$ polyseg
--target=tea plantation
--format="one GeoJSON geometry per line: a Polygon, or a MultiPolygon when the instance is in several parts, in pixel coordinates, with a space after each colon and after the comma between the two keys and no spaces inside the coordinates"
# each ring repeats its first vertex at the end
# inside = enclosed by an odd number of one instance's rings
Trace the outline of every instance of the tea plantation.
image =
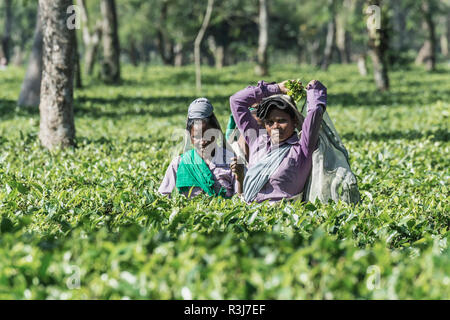
{"type": "MultiPolygon", "coordinates": [[[[422,299],[450,299],[449,201],[450,155],[449,131],[450,97],[449,65],[439,65],[439,72],[429,73],[416,67],[390,71],[392,90],[386,93],[377,92],[372,78],[359,76],[356,65],[331,67],[327,73],[304,66],[281,65],[272,67],[272,75],[263,80],[278,81],[294,78],[321,80],[328,88],[328,111],[351,156],[351,166],[358,179],[363,202],[355,208],[342,203],[316,204],[287,203],[246,205],[238,199],[210,199],[202,196],[190,201],[176,194],[171,199],[158,195],[157,190],[168,165],[182,145],[182,132],[189,103],[196,98],[193,67],[174,68],[158,67],[125,68],[123,85],[106,87],[94,79],[84,79],[85,88],[75,91],[77,148],[51,153],[39,147],[39,110],[20,110],[15,107],[25,70],[11,68],[0,73],[0,299],[422,299]]],[[[251,65],[242,64],[221,70],[203,68],[203,93],[213,104],[224,128],[229,114],[229,95],[258,81],[251,65]]]]}

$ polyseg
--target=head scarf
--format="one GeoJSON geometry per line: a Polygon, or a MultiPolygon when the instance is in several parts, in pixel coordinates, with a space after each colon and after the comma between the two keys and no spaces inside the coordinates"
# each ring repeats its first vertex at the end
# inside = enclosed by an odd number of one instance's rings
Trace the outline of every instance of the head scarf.
{"type": "Polygon", "coordinates": [[[188,119],[204,119],[210,117],[213,113],[214,109],[212,105],[207,98],[198,98],[191,103],[188,110],[188,119]]]}

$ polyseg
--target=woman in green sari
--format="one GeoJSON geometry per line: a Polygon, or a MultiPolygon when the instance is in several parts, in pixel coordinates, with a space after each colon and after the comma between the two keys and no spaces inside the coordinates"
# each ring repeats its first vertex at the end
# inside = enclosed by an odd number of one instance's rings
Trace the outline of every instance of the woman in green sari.
{"type": "Polygon", "coordinates": [[[236,160],[233,153],[218,145],[219,140],[224,141],[220,125],[214,114],[212,104],[205,98],[199,98],[192,102],[189,107],[186,128],[193,148],[172,160],[167,170],[164,178],[158,191],[162,194],[170,195],[176,187],[179,192],[189,197],[193,197],[205,193],[211,196],[220,196],[229,198],[240,191],[243,179],[243,166],[236,164],[236,160]]]}

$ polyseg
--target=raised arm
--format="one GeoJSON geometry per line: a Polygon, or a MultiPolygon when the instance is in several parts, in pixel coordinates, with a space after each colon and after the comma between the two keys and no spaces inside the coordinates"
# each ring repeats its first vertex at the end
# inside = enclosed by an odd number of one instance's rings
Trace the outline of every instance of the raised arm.
{"type": "Polygon", "coordinates": [[[300,141],[302,150],[306,157],[310,157],[317,146],[319,131],[323,115],[326,109],[327,99],[327,90],[325,86],[317,80],[312,80],[307,87],[307,107],[308,105],[307,115],[302,127],[302,132],[300,141]]]}
{"type": "Polygon", "coordinates": [[[237,126],[241,134],[245,137],[247,144],[251,145],[253,143],[259,132],[259,127],[256,121],[251,114],[249,107],[256,103],[260,103],[263,98],[276,94],[280,94],[281,92],[279,86],[275,83],[267,83],[263,81],[259,81],[257,86],[250,86],[238,92],[230,97],[230,108],[237,126]],[[250,132],[251,129],[254,133],[250,132]]]}

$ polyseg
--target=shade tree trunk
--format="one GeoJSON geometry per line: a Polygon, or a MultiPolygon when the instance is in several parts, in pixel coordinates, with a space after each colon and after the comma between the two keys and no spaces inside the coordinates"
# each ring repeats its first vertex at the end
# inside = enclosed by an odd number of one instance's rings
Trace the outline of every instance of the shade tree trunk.
{"type": "Polygon", "coordinates": [[[321,66],[322,70],[327,70],[331,62],[333,52],[336,42],[336,15],[335,4],[336,6],[335,0],[328,0],[328,4],[330,8],[330,19],[327,25],[327,32],[326,41],[323,58],[321,66]]]}
{"type": "Polygon", "coordinates": [[[361,76],[366,77],[368,74],[366,62],[366,54],[361,54],[357,56],[357,62],[358,70],[361,76]]]}
{"type": "Polygon", "coordinates": [[[257,60],[257,64],[255,69],[255,73],[259,76],[264,76],[268,74],[268,36],[269,24],[268,9],[268,5],[266,0],[259,0],[259,17],[258,21],[259,35],[258,41],[257,60]]]}
{"type": "Polygon", "coordinates": [[[77,37],[75,35],[75,41],[74,45],[75,49],[74,60],[74,64],[75,72],[74,70],[75,78],[75,86],[77,89],[81,89],[83,87],[82,82],[81,68],[78,41],[77,37]]]}
{"type": "Polygon", "coordinates": [[[120,66],[120,46],[118,34],[118,23],[115,0],[101,0],[102,26],[103,61],[102,66],[102,78],[105,83],[119,83],[121,79],[120,66]]]}
{"type": "Polygon", "coordinates": [[[165,0],[162,3],[160,14],[160,21],[161,21],[157,27],[157,36],[156,40],[159,53],[164,64],[169,65],[173,65],[175,57],[174,51],[174,44],[167,32],[167,30],[164,24],[168,17],[168,9],[169,1],[165,0]]]}
{"type": "Polygon", "coordinates": [[[307,43],[307,49],[309,57],[310,64],[313,66],[318,66],[319,64],[319,53],[320,43],[319,39],[314,39],[307,43]]]}
{"type": "MultiPolygon", "coordinates": [[[[4,31],[2,39],[2,50],[4,61],[2,62],[6,65],[8,65],[10,61],[11,51],[11,32],[13,16],[12,11],[12,0],[3,0],[6,2],[4,4],[5,8],[5,20],[4,31]]],[[[2,63],[1,61],[0,64],[2,63]]]]}
{"type": "Polygon", "coordinates": [[[392,20],[393,28],[393,34],[394,38],[392,42],[392,46],[395,51],[400,52],[406,49],[408,42],[410,41],[408,32],[407,31],[407,13],[402,5],[402,1],[392,1],[393,11],[393,16],[392,20]]]}
{"type": "Polygon", "coordinates": [[[72,0],[39,0],[39,8],[42,20],[43,40],[43,67],[40,103],[39,107],[40,111],[40,128],[39,137],[42,145],[50,150],[61,147],[74,146],[75,130],[73,108],[73,88],[74,72],[75,38],[75,29],[67,27],[66,22],[69,17],[66,10],[72,4],[72,0]]]}
{"type": "Polygon", "coordinates": [[[194,44],[194,55],[196,74],[196,84],[197,92],[200,93],[202,85],[201,80],[201,65],[200,46],[209,23],[211,16],[214,4],[214,0],[208,0],[206,12],[203,21],[202,25],[196,37],[194,44]]]}
{"type": "Polygon", "coordinates": [[[40,101],[41,84],[43,65],[43,37],[41,16],[38,9],[36,16],[36,24],[32,49],[25,77],[22,84],[18,102],[19,107],[36,107],[39,105],[40,101]]]}
{"type": "Polygon", "coordinates": [[[175,67],[179,67],[183,65],[184,63],[184,47],[182,43],[177,43],[174,47],[174,65],[175,67]]]}
{"type": "Polygon", "coordinates": [[[376,6],[381,9],[380,22],[379,29],[376,24],[368,24],[368,54],[372,61],[373,66],[374,78],[378,90],[383,91],[389,90],[389,81],[388,72],[387,53],[389,40],[388,25],[388,18],[383,9],[381,0],[368,0],[368,6],[376,6]]]}
{"type": "Polygon", "coordinates": [[[432,2],[428,0],[424,0],[421,4],[421,8],[423,16],[423,27],[426,33],[427,38],[426,38],[425,42],[420,50],[416,59],[416,64],[424,64],[428,71],[434,71],[436,67],[436,41],[435,26],[433,18],[432,2]]]}
{"type": "Polygon", "coordinates": [[[440,38],[441,52],[444,57],[448,57],[449,56],[449,52],[450,26],[450,17],[448,14],[446,17],[442,17],[443,32],[440,38]]]}
{"type": "Polygon", "coordinates": [[[214,37],[209,35],[208,40],[208,46],[214,58],[214,62],[216,69],[222,69],[224,65],[225,55],[225,49],[223,45],[217,43],[214,37]]]}
{"type": "Polygon", "coordinates": [[[85,51],[84,56],[84,72],[89,75],[92,75],[97,57],[99,46],[100,46],[102,30],[102,24],[99,20],[95,25],[92,30],[89,27],[89,14],[86,5],[85,0],[77,0],[77,5],[80,7],[81,19],[83,23],[82,33],[82,37],[85,51]]]}
{"type": "Polygon", "coordinates": [[[140,61],[139,53],[137,48],[135,39],[132,37],[130,40],[128,51],[128,55],[131,63],[133,66],[138,66],[138,65],[140,61]]]}
{"type": "Polygon", "coordinates": [[[350,34],[347,29],[348,27],[348,18],[351,12],[354,10],[352,0],[344,0],[342,3],[342,7],[336,15],[336,46],[339,52],[340,59],[341,63],[347,64],[351,62],[350,41],[350,34]]]}

